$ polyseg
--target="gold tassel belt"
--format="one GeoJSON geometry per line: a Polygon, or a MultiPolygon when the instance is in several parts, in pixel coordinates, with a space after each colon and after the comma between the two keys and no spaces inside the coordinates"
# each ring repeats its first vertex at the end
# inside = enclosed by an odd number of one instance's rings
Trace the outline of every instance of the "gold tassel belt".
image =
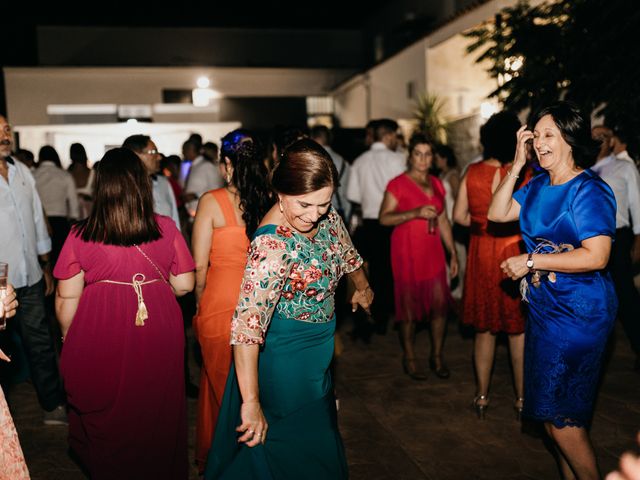
{"type": "Polygon", "coordinates": [[[148,311],[143,299],[142,286],[145,285],[162,281],[164,279],[155,279],[147,281],[145,275],[140,273],[135,273],[132,278],[132,282],[123,282],[108,280],[101,280],[94,283],[107,283],[112,284],[132,286],[137,296],[138,303],[138,307],[136,315],[135,324],[137,326],[144,326],[145,322],[148,318],[148,311]]]}

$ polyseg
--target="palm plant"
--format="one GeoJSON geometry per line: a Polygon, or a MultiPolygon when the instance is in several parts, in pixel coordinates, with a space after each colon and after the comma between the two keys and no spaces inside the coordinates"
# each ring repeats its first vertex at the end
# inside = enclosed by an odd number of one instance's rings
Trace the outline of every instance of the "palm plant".
{"type": "Polygon", "coordinates": [[[425,135],[434,142],[442,144],[446,143],[447,135],[447,123],[444,119],[443,112],[446,102],[435,94],[427,92],[418,97],[415,103],[414,113],[414,117],[417,122],[416,131],[425,135]]]}

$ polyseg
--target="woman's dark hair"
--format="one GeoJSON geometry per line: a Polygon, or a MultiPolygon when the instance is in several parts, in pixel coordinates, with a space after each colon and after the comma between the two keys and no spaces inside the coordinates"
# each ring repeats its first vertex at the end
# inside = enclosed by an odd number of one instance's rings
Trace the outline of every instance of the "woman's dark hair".
{"type": "Polygon", "coordinates": [[[409,141],[408,150],[408,154],[410,157],[417,145],[422,144],[427,144],[431,146],[433,152],[435,152],[435,148],[433,142],[425,135],[421,133],[416,133],[411,136],[409,141]]]}
{"type": "Polygon", "coordinates": [[[596,161],[600,146],[599,142],[593,139],[591,135],[591,131],[590,118],[582,114],[579,108],[572,102],[561,101],[543,108],[532,118],[532,128],[543,116],[550,115],[561,133],[562,137],[571,148],[573,158],[576,166],[583,169],[587,169],[594,165],[596,161]]]}
{"type": "Polygon", "coordinates": [[[480,141],[483,147],[483,156],[484,160],[493,158],[497,160],[502,164],[511,163],[514,159],[517,141],[516,134],[521,125],[516,115],[509,111],[503,111],[492,115],[489,119],[480,129],[480,141]]]}
{"type": "Polygon", "coordinates": [[[82,144],[78,143],[73,143],[70,147],[69,153],[72,165],[75,164],[81,164],[87,166],[88,158],[85,149],[82,144]]]}
{"type": "Polygon", "coordinates": [[[453,150],[450,146],[446,145],[437,145],[434,153],[440,156],[445,159],[446,159],[446,163],[449,168],[457,168],[457,159],[453,150]]]}
{"type": "Polygon", "coordinates": [[[38,167],[42,161],[50,161],[54,163],[58,168],[62,168],[61,162],[58,154],[54,147],[48,145],[44,145],[39,151],[38,158],[38,167]]]}
{"type": "Polygon", "coordinates": [[[255,136],[249,131],[245,129],[237,129],[224,136],[221,140],[220,158],[222,163],[228,158],[233,168],[233,172],[230,183],[237,187],[240,200],[240,208],[242,212],[242,217],[245,223],[247,236],[251,238],[255,232],[262,218],[273,205],[273,200],[267,181],[267,171],[263,161],[262,150],[255,136]]]}
{"type": "Polygon", "coordinates": [[[96,168],[95,198],[92,210],[87,219],[78,223],[76,229],[83,240],[89,242],[97,242],[109,245],[130,246],[156,240],[161,237],[161,232],[154,216],[151,180],[143,164],[137,155],[127,148],[115,148],[106,153],[96,168]]]}
{"type": "Polygon", "coordinates": [[[422,144],[426,144],[430,146],[432,153],[435,153],[435,148],[434,144],[425,134],[421,133],[414,133],[411,137],[409,141],[408,147],[408,154],[406,163],[409,170],[411,168],[410,161],[411,157],[416,146],[422,144]]]}
{"type": "Polygon", "coordinates": [[[311,193],[325,187],[331,187],[335,189],[339,186],[339,176],[331,157],[323,147],[309,138],[303,138],[294,142],[286,148],[271,173],[271,185],[276,192],[288,195],[301,195],[311,193]]]}

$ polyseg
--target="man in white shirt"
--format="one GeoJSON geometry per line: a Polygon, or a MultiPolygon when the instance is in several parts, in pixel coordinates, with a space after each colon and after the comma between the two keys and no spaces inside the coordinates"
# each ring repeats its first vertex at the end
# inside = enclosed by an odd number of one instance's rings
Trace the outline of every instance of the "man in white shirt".
{"type": "Polygon", "coordinates": [[[0,115],[0,261],[9,264],[9,282],[15,286],[19,305],[15,318],[8,322],[8,328],[0,338],[1,348],[8,354],[15,349],[10,342],[10,331],[15,330],[21,338],[29,364],[32,381],[40,404],[44,411],[44,423],[48,425],[66,425],[65,395],[58,370],[56,354],[50,329],[45,314],[45,293],[53,293],[53,281],[49,256],[51,241],[48,235],[41,202],[35,187],[35,182],[27,167],[11,157],[13,139],[11,128],[4,116],[0,115]]]}
{"type": "Polygon", "coordinates": [[[324,148],[331,157],[338,173],[339,181],[339,186],[334,193],[332,200],[332,204],[334,208],[341,216],[348,227],[349,221],[351,211],[351,205],[346,195],[346,191],[350,174],[350,167],[343,157],[332,149],[330,145],[331,141],[331,134],[328,128],[323,125],[317,125],[312,128],[310,132],[310,137],[324,148]]]}
{"type": "Polygon", "coordinates": [[[611,147],[615,156],[620,160],[624,160],[629,162],[637,166],[635,161],[629,154],[627,150],[627,139],[626,135],[623,131],[619,130],[615,130],[611,138],[611,147]]]}
{"type": "Polygon", "coordinates": [[[158,174],[161,157],[157,150],[156,146],[149,136],[143,135],[133,135],[124,140],[122,147],[130,149],[140,158],[151,178],[152,182],[154,205],[154,212],[158,214],[168,216],[174,220],[178,229],[180,230],[180,224],[178,211],[175,197],[173,191],[169,182],[164,175],[158,174]]]}
{"type": "Polygon", "coordinates": [[[75,183],[71,174],[62,169],[59,157],[54,148],[50,146],[45,146],[40,149],[37,168],[32,171],[36,184],[37,191],[44,208],[51,231],[52,246],[51,257],[52,264],[55,265],[60,252],[70,230],[71,222],[79,219],[79,203],[75,183]]]}
{"type": "Polygon", "coordinates": [[[187,210],[192,219],[195,215],[199,199],[203,194],[211,190],[223,187],[224,181],[217,166],[200,155],[199,147],[196,142],[189,140],[183,144],[183,155],[185,162],[190,162],[190,168],[185,181],[185,191],[184,198],[187,210]]]}
{"type": "Polygon", "coordinates": [[[386,333],[388,318],[393,310],[393,285],[390,260],[390,236],[392,228],[380,225],[378,218],[383,196],[389,181],[406,170],[406,158],[395,151],[397,147],[397,123],[389,118],[373,122],[374,142],[369,149],[355,160],[351,169],[346,192],[347,198],[352,202],[360,205],[363,219],[362,226],[355,236],[361,240],[358,245],[359,251],[368,263],[370,281],[376,296],[372,312],[378,333],[386,333]]]}
{"type": "Polygon", "coordinates": [[[612,150],[610,141],[613,133],[609,128],[602,126],[592,128],[592,135],[594,139],[602,142],[597,162],[592,168],[612,189],[617,203],[616,220],[616,237],[613,243],[609,266],[616,289],[619,302],[618,316],[621,321],[636,355],[636,369],[640,371],[640,295],[633,282],[633,264],[640,260],[640,174],[633,163],[616,158],[612,150]]]}

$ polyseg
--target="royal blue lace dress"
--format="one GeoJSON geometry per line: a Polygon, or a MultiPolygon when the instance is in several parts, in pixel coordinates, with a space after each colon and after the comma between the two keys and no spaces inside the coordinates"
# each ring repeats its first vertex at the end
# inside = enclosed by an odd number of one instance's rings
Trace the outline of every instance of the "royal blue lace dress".
{"type": "Polygon", "coordinates": [[[253,344],[262,345],[259,357],[258,375],[260,402],[269,427],[265,443],[251,448],[237,442],[238,434],[235,430],[240,423],[241,398],[233,365],[228,378],[220,412],[206,466],[205,479],[232,480],[339,480],[348,478],[347,464],[337,424],[335,400],[329,368],[333,353],[335,325],[334,293],[341,276],[359,268],[362,263],[339,216],[332,209],[322,222],[312,240],[282,226],[268,225],[260,227],[254,235],[240,291],[239,301],[231,323],[231,341],[232,345],[253,344]]]}
{"type": "MultiPolygon", "coordinates": [[[[558,428],[569,426],[585,427],[590,423],[605,345],[613,326],[617,310],[617,300],[610,275],[605,270],[573,274],[554,272],[541,272],[539,286],[533,285],[531,273],[524,278],[522,288],[528,302],[528,321],[526,327],[524,369],[524,415],[532,419],[551,423],[558,428]]],[[[580,248],[582,241],[600,235],[615,237],[616,202],[610,187],[589,169],[567,182],[556,186],[550,185],[549,175],[545,173],[536,177],[520,190],[514,193],[513,198],[521,205],[520,222],[522,234],[529,252],[550,253],[580,248]]]]}

